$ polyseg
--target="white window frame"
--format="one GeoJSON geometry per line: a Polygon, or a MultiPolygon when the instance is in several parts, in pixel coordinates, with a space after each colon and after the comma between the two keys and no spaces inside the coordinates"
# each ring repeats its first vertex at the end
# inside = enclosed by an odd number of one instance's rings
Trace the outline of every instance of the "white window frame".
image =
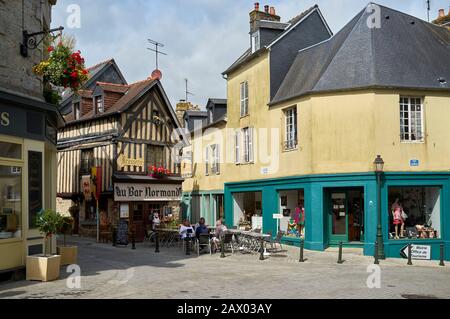
{"type": "Polygon", "coordinates": [[[259,50],[260,48],[260,35],[259,30],[255,32],[254,32],[251,37],[251,41],[252,53],[253,53],[259,50]]]}
{"type": "Polygon", "coordinates": [[[241,162],[241,134],[240,130],[239,130],[235,132],[235,164],[239,165],[241,162]]]}
{"type": "Polygon", "coordinates": [[[206,146],[205,151],[205,176],[209,176],[209,152],[210,146],[206,146]]]}
{"type": "Polygon", "coordinates": [[[214,145],[210,145],[212,158],[211,161],[211,174],[214,174],[219,175],[220,173],[220,149],[219,144],[212,144],[214,145]]]}
{"type": "Polygon", "coordinates": [[[247,164],[249,163],[253,163],[254,161],[253,138],[253,128],[249,127],[242,129],[243,147],[243,153],[242,162],[247,164]]]}
{"type": "Polygon", "coordinates": [[[285,124],[285,134],[284,149],[287,150],[292,150],[297,148],[298,144],[298,126],[297,115],[298,115],[296,106],[292,107],[291,107],[284,110],[285,124]]]}
{"type": "Polygon", "coordinates": [[[424,101],[423,97],[413,96],[400,96],[399,104],[400,114],[400,139],[402,143],[424,143],[425,139],[424,107],[424,101]],[[414,98],[420,100],[420,111],[415,110],[415,111],[412,111],[412,103],[411,103],[414,98]],[[420,134],[419,138],[413,139],[412,140],[412,136],[418,133],[420,134]],[[416,122],[419,120],[420,121],[420,125],[416,122]],[[418,132],[418,127],[420,127],[420,132],[418,132]],[[416,114],[413,117],[413,112],[416,114]]]}
{"type": "Polygon", "coordinates": [[[81,103],[79,102],[74,102],[73,109],[74,107],[74,116],[75,120],[76,120],[80,119],[81,115],[81,103]]]}
{"type": "Polygon", "coordinates": [[[240,116],[241,118],[247,116],[249,113],[249,106],[248,87],[248,83],[249,82],[245,81],[240,84],[240,116]]]}
{"type": "Polygon", "coordinates": [[[104,113],[105,109],[104,108],[104,97],[101,95],[97,95],[99,96],[95,96],[94,100],[96,112],[100,114],[103,113],[104,113]],[[100,101],[101,103],[98,102],[100,101]]]}

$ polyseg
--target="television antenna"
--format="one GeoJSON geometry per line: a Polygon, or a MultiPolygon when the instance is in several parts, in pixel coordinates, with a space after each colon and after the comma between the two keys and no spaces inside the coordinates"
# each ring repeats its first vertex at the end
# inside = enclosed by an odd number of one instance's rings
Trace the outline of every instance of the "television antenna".
{"type": "Polygon", "coordinates": [[[430,9],[431,11],[430,4],[430,0],[427,0],[427,14],[428,22],[430,22],[430,9]]]}
{"type": "Polygon", "coordinates": [[[161,43],[151,39],[148,39],[148,41],[150,44],[155,46],[155,48],[146,48],[149,50],[155,52],[156,62],[156,70],[159,70],[158,60],[159,54],[168,56],[167,55],[167,54],[163,52],[161,52],[159,48],[165,47],[163,46],[165,45],[161,43]]]}
{"type": "Polygon", "coordinates": [[[194,94],[189,91],[188,88],[188,80],[189,79],[185,78],[185,97],[186,97],[185,101],[188,102],[188,99],[189,95],[194,96],[194,94]]]}

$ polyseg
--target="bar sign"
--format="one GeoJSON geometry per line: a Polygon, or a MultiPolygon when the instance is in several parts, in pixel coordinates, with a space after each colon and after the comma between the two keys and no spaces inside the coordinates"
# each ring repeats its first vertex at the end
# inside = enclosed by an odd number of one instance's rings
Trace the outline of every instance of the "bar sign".
{"type": "Polygon", "coordinates": [[[410,166],[412,167],[416,167],[420,166],[420,161],[418,160],[410,160],[410,166]]]}

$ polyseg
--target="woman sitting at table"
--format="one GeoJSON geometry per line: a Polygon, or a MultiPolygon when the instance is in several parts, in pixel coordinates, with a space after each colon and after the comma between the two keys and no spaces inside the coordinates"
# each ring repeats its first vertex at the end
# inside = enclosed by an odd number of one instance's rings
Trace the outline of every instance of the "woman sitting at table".
{"type": "Polygon", "coordinates": [[[187,246],[186,247],[186,254],[189,255],[189,251],[188,244],[195,236],[195,233],[193,228],[190,224],[188,220],[185,220],[181,226],[179,230],[180,235],[182,240],[185,241],[186,241],[187,246]]]}
{"type": "Polygon", "coordinates": [[[215,251],[219,250],[218,244],[220,243],[220,240],[223,234],[227,229],[228,228],[224,225],[223,220],[221,217],[216,223],[216,228],[212,241],[214,245],[215,251]]]}

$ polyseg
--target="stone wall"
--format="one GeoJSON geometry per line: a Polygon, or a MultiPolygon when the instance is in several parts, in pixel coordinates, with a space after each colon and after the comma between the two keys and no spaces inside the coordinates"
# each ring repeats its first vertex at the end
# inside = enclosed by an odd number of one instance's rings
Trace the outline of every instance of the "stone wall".
{"type": "Polygon", "coordinates": [[[20,45],[22,42],[22,31],[26,30],[30,33],[49,29],[51,20],[51,9],[52,5],[56,4],[56,0],[28,0],[24,1],[16,0],[0,0],[0,88],[17,93],[41,99],[43,99],[42,92],[42,79],[32,73],[32,67],[40,62],[46,53],[43,43],[36,50],[29,50],[29,57],[25,58],[20,53],[20,45]]]}

